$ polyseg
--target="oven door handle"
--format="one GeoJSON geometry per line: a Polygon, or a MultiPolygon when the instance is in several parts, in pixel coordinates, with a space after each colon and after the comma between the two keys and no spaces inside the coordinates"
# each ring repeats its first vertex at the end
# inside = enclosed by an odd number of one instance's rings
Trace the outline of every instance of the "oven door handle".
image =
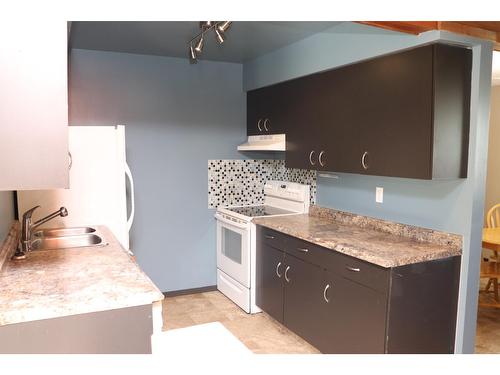
{"type": "Polygon", "coordinates": [[[243,224],[239,223],[229,220],[218,214],[215,214],[215,218],[223,223],[236,227],[240,229],[246,229],[248,228],[248,224],[243,224]]]}

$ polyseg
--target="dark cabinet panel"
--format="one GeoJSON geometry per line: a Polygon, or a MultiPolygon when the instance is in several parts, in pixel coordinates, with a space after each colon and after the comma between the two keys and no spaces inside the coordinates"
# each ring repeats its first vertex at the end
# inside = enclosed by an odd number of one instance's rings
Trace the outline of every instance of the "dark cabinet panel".
{"type": "Polygon", "coordinates": [[[325,296],[329,301],[326,305],[326,309],[320,311],[323,315],[318,320],[327,322],[323,328],[323,332],[316,344],[319,350],[324,353],[351,354],[385,353],[385,339],[387,295],[363,285],[325,271],[325,283],[327,288],[325,296]]]}
{"type": "Polygon", "coordinates": [[[432,91],[433,83],[432,65],[433,61],[433,46],[428,46],[371,60],[356,66],[356,83],[361,89],[356,98],[357,114],[354,118],[354,125],[359,131],[359,138],[361,149],[356,157],[357,167],[353,172],[384,176],[391,176],[421,178],[431,178],[432,105],[433,101],[432,91]]]}
{"type": "Polygon", "coordinates": [[[300,95],[300,106],[293,106],[295,121],[290,121],[287,131],[286,167],[398,177],[426,179],[466,177],[469,123],[471,60],[471,51],[460,47],[435,44],[380,57],[332,70],[296,79],[301,84],[296,84],[290,95],[300,95]]]}
{"type": "Polygon", "coordinates": [[[294,332],[309,342],[314,345],[321,337],[325,329],[331,322],[325,314],[321,314],[321,310],[325,308],[326,302],[323,298],[324,284],[323,270],[319,267],[305,262],[287,254],[285,257],[285,265],[286,263],[284,278],[285,282],[284,293],[284,324],[294,332]]]}
{"type": "Polygon", "coordinates": [[[276,249],[265,244],[261,241],[257,245],[256,272],[256,302],[257,306],[267,313],[277,321],[283,322],[283,278],[285,266],[284,263],[284,253],[276,249]]]}
{"type": "Polygon", "coordinates": [[[396,268],[392,273],[388,320],[388,327],[387,352],[392,353],[454,353],[456,316],[460,267],[460,256],[445,259],[409,265],[396,268]]]}
{"type": "Polygon", "coordinates": [[[286,130],[296,118],[296,113],[300,111],[295,105],[300,101],[302,93],[300,80],[294,80],[263,88],[247,92],[247,135],[281,134],[286,133],[286,130]]]}
{"type": "Polygon", "coordinates": [[[439,44],[434,47],[434,61],[433,72],[435,77],[433,94],[434,98],[433,126],[433,178],[447,178],[451,176],[467,177],[467,170],[469,135],[470,101],[472,54],[472,50],[439,44]]]}

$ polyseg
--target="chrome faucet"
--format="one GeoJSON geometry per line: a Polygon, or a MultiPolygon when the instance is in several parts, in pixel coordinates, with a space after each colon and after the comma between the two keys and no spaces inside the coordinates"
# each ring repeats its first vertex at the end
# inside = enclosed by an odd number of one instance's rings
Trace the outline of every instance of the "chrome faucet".
{"type": "Polygon", "coordinates": [[[15,259],[24,259],[27,252],[31,251],[32,235],[34,229],[50,220],[51,220],[59,216],[64,217],[68,215],[68,210],[64,207],[62,207],[58,210],[37,221],[33,223],[32,220],[32,215],[35,210],[41,206],[35,206],[24,213],[22,219],[22,227],[21,232],[20,245],[17,250],[13,257],[15,259]]]}

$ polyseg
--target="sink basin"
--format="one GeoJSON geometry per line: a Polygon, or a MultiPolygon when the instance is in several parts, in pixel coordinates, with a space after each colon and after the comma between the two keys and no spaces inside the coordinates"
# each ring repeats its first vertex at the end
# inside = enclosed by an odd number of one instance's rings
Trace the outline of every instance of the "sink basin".
{"type": "Polygon", "coordinates": [[[32,235],[35,237],[41,238],[50,237],[57,237],[72,236],[85,234],[92,233],[96,231],[96,229],[91,227],[71,227],[69,228],[58,228],[44,229],[37,231],[32,235]]]}
{"type": "Polygon", "coordinates": [[[106,245],[101,237],[95,234],[86,234],[82,235],[70,235],[63,237],[43,237],[35,238],[32,242],[31,246],[32,250],[64,249],[65,248],[88,247],[93,247],[102,246],[106,245]]]}

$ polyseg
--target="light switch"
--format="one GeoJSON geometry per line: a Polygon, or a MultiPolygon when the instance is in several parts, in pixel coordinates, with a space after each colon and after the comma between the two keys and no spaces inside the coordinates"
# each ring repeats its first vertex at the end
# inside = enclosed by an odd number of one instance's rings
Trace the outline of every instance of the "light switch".
{"type": "Polygon", "coordinates": [[[383,187],[376,187],[376,203],[383,203],[383,187]]]}

